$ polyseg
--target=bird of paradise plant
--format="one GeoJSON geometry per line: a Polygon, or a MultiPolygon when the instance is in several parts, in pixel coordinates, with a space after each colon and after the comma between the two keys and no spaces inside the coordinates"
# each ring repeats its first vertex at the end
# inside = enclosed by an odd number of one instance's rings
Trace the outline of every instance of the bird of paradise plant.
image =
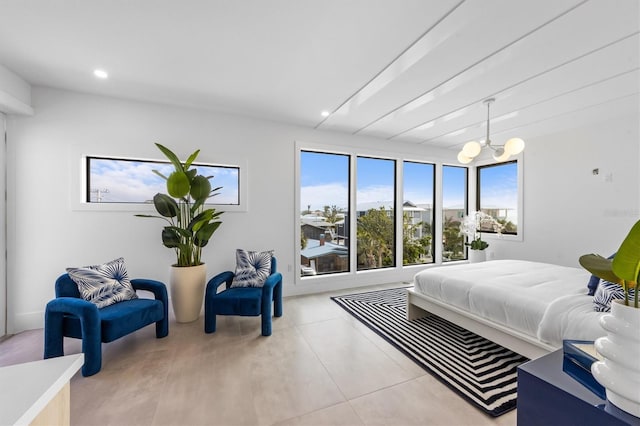
{"type": "Polygon", "coordinates": [[[581,256],[578,263],[594,275],[604,280],[619,284],[624,290],[625,295],[624,300],[625,305],[630,306],[630,290],[634,289],[633,306],[639,309],[639,297],[638,299],[639,288],[638,279],[640,275],[640,220],[631,229],[625,238],[613,259],[608,259],[596,254],[590,254],[581,256]]]}

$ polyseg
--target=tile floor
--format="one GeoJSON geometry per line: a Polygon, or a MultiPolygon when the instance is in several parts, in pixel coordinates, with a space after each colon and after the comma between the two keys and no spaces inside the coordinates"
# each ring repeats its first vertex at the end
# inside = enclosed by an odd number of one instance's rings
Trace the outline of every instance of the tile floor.
{"type": "MultiPolygon", "coordinates": [[[[78,374],[71,381],[71,421],[73,425],[513,425],[517,422],[515,410],[494,420],[467,403],[330,300],[330,295],[371,290],[379,287],[285,298],[283,317],[274,319],[272,337],[260,337],[260,319],[250,317],[219,317],[217,333],[206,336],[203,331],[203,319],[187,324],[170,323],[170,335],[163,339],[155,339],[153,325],[103,347],[103,369],[96,375],[85,378],[78,374]]],[[[30,330],[0,342],[0,366],[42,359],[42,330],[30,330]]],[[[67,339],[64,346],[67,354],[80,352],[79,340],[67,339]]]]}

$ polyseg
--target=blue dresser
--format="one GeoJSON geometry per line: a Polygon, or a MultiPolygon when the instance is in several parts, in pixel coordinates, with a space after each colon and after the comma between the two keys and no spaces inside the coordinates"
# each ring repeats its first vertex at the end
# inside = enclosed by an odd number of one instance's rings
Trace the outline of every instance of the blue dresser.
{"type": "Polygon", "coordinates": [[[518,369],[517,426],[529,426],[538,425],[542,426],[557,425],[603,426],[630,425],[640,426],[640,419],[620,410],[603,399],[563,371],[563,352],[562,349],[523,364],[518,369]]]}

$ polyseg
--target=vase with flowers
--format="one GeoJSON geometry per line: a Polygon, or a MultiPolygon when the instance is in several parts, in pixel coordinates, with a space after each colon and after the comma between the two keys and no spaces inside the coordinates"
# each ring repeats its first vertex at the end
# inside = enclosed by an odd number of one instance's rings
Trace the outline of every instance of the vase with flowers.
{"type": "Polygon", "coordinates": [[[600,324],[607,332],[607,336],[595,340],[596,351],[605,359],[593,363],[591,368],[594,378],[605,387],[607,400],[617,407],[635,416],[640,417],[640,351],[640,309],[638,295],[640,288],[638,283],[640,276],[640,220],[632,228],[611,260],[595,254],[583,255],[579,261],[582,266],[594,275],[602,279],[622,286],[624,298],[612,300],[610,313],[600,317],[600,324]]]}
{"type": "Polygon", "coordinates": [[[469,254],[469,261],[473,263],[486,260],[486,252],[484,251],[489,245],[486,241],[482,240],[482,230],[491,230],[499,234],[503,231],[504,226],[489,214],[481,211],[476,211],[462,218],[460,226],[460,235],[467,237],[465,244],[470,249],[469,254]]]}

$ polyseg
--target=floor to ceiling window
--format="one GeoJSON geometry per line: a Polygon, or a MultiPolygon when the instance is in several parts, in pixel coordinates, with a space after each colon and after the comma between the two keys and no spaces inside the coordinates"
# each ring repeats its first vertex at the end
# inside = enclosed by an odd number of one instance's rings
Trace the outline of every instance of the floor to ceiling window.
{"type": "Polygon", "coordinates": [[[443,196],[442,215],[442,258],[443,262],[466,259],[466,250],[464,236],[459,235],[459,227],[462,219],[467,213],[467,205],[468,169],[465,167],[443,165],[442,182],[442,192],[443,196]]]}
{"type": "Polygon", "coordinates": [[[349,250],[350,246],[349,233],[349,217],[350,155],[305,151],[300,153],[300,237],[301,276],[309,276],[345,272],[349,272],[349,250]]]}
{"type": "Polygon", "coordinates": [[[357,270],[364,270],[375,269],[395,266],[395,190],[396,186],[395,171],[396,164],[395,160],[364,157],[357,157],[356,185],[357,227],[357,270]]]}
{"type": "Polygon", "coordinates": [[[408,161],[403,161],[403,265],[410,265],[430,263],[434,261],[433,239],[434,205],[435,173],[435,166],[432,164],[408,161]]]}

